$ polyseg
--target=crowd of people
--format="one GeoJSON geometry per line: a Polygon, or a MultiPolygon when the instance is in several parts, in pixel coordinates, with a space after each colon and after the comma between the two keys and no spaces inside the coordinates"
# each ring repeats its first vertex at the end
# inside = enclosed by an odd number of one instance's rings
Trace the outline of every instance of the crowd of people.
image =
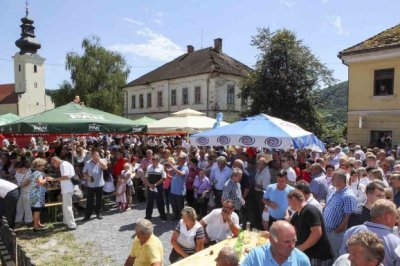
{"type": "MultiPolygon", "coordinates": [[[[241,265],[381,265],[400,265],[400,242],[397,209],[400,205],[400,166],[397,151],[362,147],[354,144],[328,147],[326,151],[304,149],[283,151],[230,146],[224,147],[193,147],[181,137],[110,136],[105,135],[98,137],[83,137],[75,139],[59,139],[49,144],[41,138],[32,138],[29,147],[19,147],[15,139],[3,141],[0,165],[0,211],[7,219],[10,226],[21,223],[32,224],[35,231],[46,230],[46,225],[40,222],[40,213],[45,206],[46,184],[60,183],[63,221],[70,230],[76,229],[73,204],[79,196],[85,195],[87,200],[84,221],[89,221],[94,211],[97,219],[101,219],[103,194],[113,194],[118,208],[121,212],[131,210],[135,201],[146,201],[146,216],[136,222],[136,236],[125,265],[163,265],[163,247],[153,232],[152,222],[176,221],[176,226],[172,233],[171,240],[172,251],[169,257],[171,264],[229,237],[237,236],[246,223],[254,229],[270,231],[270,238],[267,244],[252,250],[241,265]],[[159,220],[153,217],[154,201],[158,210],[159,220]]],[[[225,247],[217,257],[217,265],[237,265],[237,253],[225,247]]]]}

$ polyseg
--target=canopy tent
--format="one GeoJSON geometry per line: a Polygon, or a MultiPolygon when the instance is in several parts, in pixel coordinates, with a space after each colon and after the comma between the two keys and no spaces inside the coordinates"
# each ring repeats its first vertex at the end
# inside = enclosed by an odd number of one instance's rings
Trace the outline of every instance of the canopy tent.
{"type": "MultiPolygon", "coordinates": [[[[181,133],[190,134],[199,132],[213,128],[216,121],[216,119],[208,117],[203,113],[188,108],[171,114],[171,116],[154,122],[149,124],[147,129],[149,134],[160,134],[181,133]]],[[[221,126],[229,124],[225,122],[221,122],[221,126]]]]}
{"type": "Polygon", "coordinates": [[[23,135],[44,135],[51,134],[68,135],[66,134],[74,135],[108,133],[134,133],[143,132],[146,130],[146,126],[141,125],[137,126],[132,120],[128,119],[79,104],[70,103],[60,107],[27,117],[18,120],[5,125],[0,126],[0,133],[4,134],[23,135]]]}
{"type": "Polygon", "coordinates": [[[0,115],[0,125],[2,125],[10,123],[17,120],[21,119],[22,117],[19,116],[11,113],[6,113],[8,114],[0,115]]]}
{"type": "Polygon", "coordinates": [[[299,148],[305,148],[311,145],[315,145],[324,150],[325,148],[324,144],[313,134],[292,123],[273,117],[263,114],[245,118],[240,121],[233,123],[229,125],[192,135],[190,138],[191,145],[196,146],[211,146],[232,145],[254,147],[262,147],[272,149],[289,149],[290,147],[299,148]]]}
{"type": "Polygon", "coordinates": [[[153,122],[157,121],[158,120],[145,116],[142,117],[138,119],[134,120],[133,119],[133,123],[136,125],[147,125],[153,122]]]}

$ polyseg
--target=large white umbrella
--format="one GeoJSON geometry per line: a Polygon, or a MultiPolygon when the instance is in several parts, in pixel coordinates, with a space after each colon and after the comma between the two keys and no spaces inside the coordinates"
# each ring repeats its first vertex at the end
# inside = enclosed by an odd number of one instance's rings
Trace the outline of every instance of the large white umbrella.
{"type": "Polygon", "coordinates": [[[190,138],[190,142],[192,146],[217,146],[232,145],[254,147],[263,147],[273,149],[289,149],[290,147],[299,148],[305,148],[311,145],[318,147],[323,151],[325,148],[324,144],[312,133],[305,130],[295,124],[273,117],[264,114],[260,114],[252,117],[248,117],[229,125],[192,135],[190,138]]]}
{"type": "MultiPolygon", "coordinates": [[[[217,119],[208,117],[203,113],[188,108],[171,114],[171,116],[163,119],[161,119],[147,125],[148,133],[158,134],[167,133],[194,133],[201,132],[205,130],[212,129],[217,119]]],[[[229,124],[227,122],[221,122],[221,126],[229,124]]]]}

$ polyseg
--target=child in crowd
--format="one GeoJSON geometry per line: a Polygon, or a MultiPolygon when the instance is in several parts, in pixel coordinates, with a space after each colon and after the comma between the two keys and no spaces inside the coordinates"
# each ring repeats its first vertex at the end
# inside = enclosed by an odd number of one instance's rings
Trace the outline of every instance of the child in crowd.
{"type": "Polygon", "coordinates": [[[130,210],[132,206],[132,194],[134,193],[133,186],[132,177],[133,179],[133,174],[131,166],[129,163],[125,163],[124,165],[124,169],[121,173],[121,175],[125,178],[126,182],[126,195],[127,203],[126,210],[130,210]]]}
{"type": "Polygon", "coordinates": [[[266,206],[264,206],[264,209],[262,215],[262,221],[263,229],[266,231],[268,231],[269,227],[268,228],[269,223],[269,219],[270,217],[269,212],[269,208],[266,206]]]}
{"type": "Polygon", "coordinates": [[[30,191],[31,183],[30,178],[31,172],[30,167],[30,163],[26,161],[20,161],[15,163],[15,171],[16,169],[15,178],[20,192],[19,199],[17,205],[16,215],[15,222],[18,223],[22,223],[24,219],[25,224],[29,225],[33,222],[30,200],[30,191]]]}
{"type": "Polygon", "coordinates": [[[126,178],[122,175],[121,174],[118,178],[118,181],[116,191],[116,202],[118,206],[118,210],[121,212],[122,212],[126,210],[126,178]]]}

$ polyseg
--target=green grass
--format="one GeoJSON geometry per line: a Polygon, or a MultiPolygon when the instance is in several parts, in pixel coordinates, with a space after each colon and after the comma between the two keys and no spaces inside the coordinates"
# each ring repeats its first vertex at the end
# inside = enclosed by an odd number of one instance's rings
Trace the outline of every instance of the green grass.
{"type": "Polygon", "coordinates": [[[73,265],[111,265],[113,261],[109,256],[105,256],[100,253],[93,242],[88,242],[82,243],[77,241],[73,233],[61,227],[50,225],[46,231],[38,232],[34,232],[28,228],[21,228],[16,230],[17,234],[17,243],[21,245],[29,257],[31,258],[32,262],[39,266],[44,265],[60,265],[64,266],[73,265]]]}

